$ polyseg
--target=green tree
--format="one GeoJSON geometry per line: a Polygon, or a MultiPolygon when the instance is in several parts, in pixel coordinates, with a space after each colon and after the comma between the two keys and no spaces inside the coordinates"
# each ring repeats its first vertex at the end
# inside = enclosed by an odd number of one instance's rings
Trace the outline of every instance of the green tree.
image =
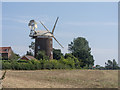
{"type": "Polygon", "coordinates": [[[29,46],[29,51],[27,51],[26,55],[34,56],[34,54],[33,54],[35,51],[35,42],[31,42],[31,44],[29,46]]]}
{"type": "Polygon", "coordinates": [[[94,62],[93,55],[91,55],[91,50],[90,52],[91,48],[89,46],[88,42],[85,38],[81,37],[77,37],[79,38],[76,38],[73,40],[74,41],[69,44],[68,45],[68,49],[72,54],[73,55],[77,58],[78,58],[78,60],[82,62],[81,68],[82,67],[83,67],[87,65],[87,66],[92,65],[94,65],[94,62]]]}
{"type": "Polygon", "coordinates": [[[27,51],[26,55],[28,55],[33,56],[33,52],[30,50],[28,51],[27,51]]]}
{"type": "Polygon", "coordinates": [[[75,66],[76,69],[80,69],[82,67],[80,67],[82,63],[74,56],[70,53],[66,53],[64,57],[66,59],[70,58],[74,60],[75,66]]]}
{"type": "Polygon", "coordinates": [[[114,69],[112,70],[116,69],[119,69],[119,67],[116,61],[115,60],[114,58],[112,62],[112,60],[107,60],[109,61],[105,62],[105,68],[108,69],[114,69]]]}
{"type": "Polygon", "coordinates": [[[20,57],[20,55],[13,52],[9,59],[9,60],[13,61],[14,59],[15,61],[19,59],[20,57]]]}
{"type": "Polygon", "coordinates": [[[47,60],[50,58],[47,56],[46,57],[45,51],[38,51],[36,58],[39,60],[43,59],[42,60],[44,59],[47,60]]]}
{"type": "Polygon", "coordinates": [[[60,49],[53,49],[53,59],[54,59],[58,60],[62,58],[60,57],[64,55],[62,54],[60,49]]]}
{"type": "Polygon", "coordinates": [[[35,42],[31,42],[31,45],[29,45],[29,48],[33,50],[34,52],[35,48],[35,42]]]}

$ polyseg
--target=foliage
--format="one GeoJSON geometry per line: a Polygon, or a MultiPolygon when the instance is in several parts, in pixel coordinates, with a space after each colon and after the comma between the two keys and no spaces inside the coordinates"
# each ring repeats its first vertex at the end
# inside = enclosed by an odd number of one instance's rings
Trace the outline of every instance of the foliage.
{"type": "Polygon", "coordinates": [[[114,69],[112,70],[116,69],[119,69],[119,67],[116,61],[115,60],[114,58],[113,61],[109,60],[106,62],[105,63],[105,69],[114,69]]]}
{"type": "Polygon", "coordinates": [[[69,50],[72,54],[73,55],[77,58],[78,58],[79,61],[82,62],[81,67],[83,67],[87,65],[89,66],[90,65],[94,65],[94,61],[93,56],[92,56],[90,51],[91,49],[88,44],[88,42],[85,38],[81,37],[77,37],[79,38],[75,38],[72,43],[71,41],[71,44],[68,44],[68,48],[69,50]]]}
{"type": "Polygon", "coordinates": [[[29,48],[33,50],[34,52],[35,48],[35,42],[31,42],[31,45],[29,45],[29,48]]]}
{"type": "Polygon", "coordinates": [[[60,60],[60,63],[63,63],[66,69],[74,69],[75,68],[75,64],[74,59],[73,59],[69,57],[66,59],[62,57],[60,60]]]}
{"type": "Polygon", "coordinates": [[[11,69],[11,63],[9,62],[2,62],[2,69],[11,69]]]}
{"type": "Polygon", "coordinates": [[[95,67],[96,69],[100,69],[101,66],[100,65],[96,65],[95,67]]]}
{"type": "Polygon", "coordinates": [[[25,60],[23,60],[21,59],[16,62],[21,63],[27,63],[29,61],[25,60]]]}
{"type": "Polygon", "coordinates": [[[2,57],[0,55],[0,60],[2,60],[2,57]]]}
{"type": "Polygon", "coordinates": [[[54,49],[53,47],[53,59],[54,59],[58,60],[62,58],[60,57],[64,55],[62,54],[60,49],[54,49]]]}
{"type": "Polygon", "coordinates": [[[11,58],[10,56],[9,60],[16,60],[20,58],[20,55],[15,53],[12,53],[11,58]]]}
{"type": "Polygon", "coordinates": [[[34,56],[33,55],[35,54],[33,54],[35,51],[35,42],[31,42],[31,44],[29,46],[29,51],[27,51],[26,55],[34,56]]]}
{"type": "Polygon", "coordinates": [[[64,58],[70,60],[68,59],[73,59],[75,64],[75,68],[80,69],[81,67],[80,68],[81,63],[77,58],[70,53],[66,53],[64,57],[64,58]]]}
{"type": "Polygon", "coordinates": [[[33,56],[33,52],[30,50],[28,51],[27,51],[26,55],[28,55],[33,56]]]}
{"type": "MultiPolygon", "coordinates": [[[[60,60],[54,60],[56,59],[51,60],[47,60],[43,59],[39,60],[31,60],[27,61],[23,60],[13,61],[15,60],[11,61],[3,60],[2,63],[2,68],[5,69],[21,70],[36,70],[47,69],[51,70],[49,69],[72,69],[77,68],[78,69],[76,66],[75,68],[75,63],[74,59],[69,57],[66,59],[62,57],[60,60]]],[[[78,68],[80,69],[80,67],[78,68]]]]}
{"type": "Polygon", "coordinates": [[[89,67],[86,63],[86,66],[83,67],[83,69],[89,69],[89,67]]]}
{"type": "Polygon", "coordinates": [[[43,59],[48,60],[49,58],[50,57],[46,56],[45,51],[38,51],[36,58],[39,60],[43,59]]]}

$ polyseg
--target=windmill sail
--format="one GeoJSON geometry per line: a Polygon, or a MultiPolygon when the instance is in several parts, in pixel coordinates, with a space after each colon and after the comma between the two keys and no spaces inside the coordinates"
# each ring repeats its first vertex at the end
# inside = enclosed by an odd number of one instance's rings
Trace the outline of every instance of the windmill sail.
{"type": "Polygon", "coordinates": [[[57,18],[53,28],[52,33],[52,35],[54,31],[58,20],[59,18],[58,16],[57,18]]]}
{"type": "MultiPolygon", "coordinates": [[[[54,36],[47,28],[41,21],[40,22],[43,26],[52,36],[61,47],[64,48],[54,36]]],[[[53,33],[58,19],[57,17],[57,19],[54,26],[53,31],[53,33]]]]}

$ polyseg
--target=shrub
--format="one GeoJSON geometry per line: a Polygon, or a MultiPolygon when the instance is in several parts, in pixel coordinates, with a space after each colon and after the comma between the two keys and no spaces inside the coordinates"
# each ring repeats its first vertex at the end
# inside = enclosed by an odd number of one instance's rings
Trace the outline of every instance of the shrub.
{"type": "Polygon", "coordinates": [[[12,61],[11,64],[11,69],[16,70],[17,69],[18,71],[18,63],[16,61],[12,61]]]}
{"type": "Polygon", "coordinates": [[[49,58],[50,57],[46,56],[45,51],[40,51],[37,53],[37,57],[35,57],[39,60],[43,59],[48,60],[49,58]]]}
{"type": "Polygon", "coordinates": [[[69,57],[66,59],[62,58],[61,57],[60,62],[64,64],[66,69],[70,69],[71,67],[71,69],[75,68],[75,63],[73,59],[69,57]]]}
{"type": "Polygon", "coordinates": [[[2,69],[11,69],[11,63],[7,62],[2,62],[2,69]]]}
{"type": "Polygon", "coordinates": [[[52,69],[53,66],[51,62],[47,60],[44,64],[44,69],[50,69],[48,70],[52,69]]]}
{"type": "Polygon", "coordinates": [[[25,60],[21,60],[23,59],[16,61],[19,63],[28,63],[30,61],[25,60]]]}
{"type": "Polygon", "coordinates": [[[62,56],[60,60],[54,60],[56,59],[50,60],[43,59],[39,60],[31,60],[25,61],[27,60],[18,60],[20,61],[11,60],[13,61],[9,60],[11,61],[5,60],[2,61],[3,67],[3,69],[7,69],[20,70],[35,70],[46,69],[50,69],[48,70],[53,69],[74,69],[75,68],[80,69],[81,68],[80,65],[81,63],[78,61],[79,60],[73,57],[67,57],[66,59],[63,57],[62,56]]]}
{"type": "Polygon", "coordinates": [[[53,47],[53,59],[54,59],[58,60],[62,58],[60,57],[64,55],[62,54],[60,49],[54,49],[53,47]]]}
{"type": "Polygon", "coordinates": [[[79,69],[80,67],[80,63],[78,59],[70,53],[66,53],[64,57],[66,59],[74,60],[74,62],[75,68],[79,69]]]}
{"type": "Polygon", "coordinates": [[[89,69],[89,66],[87,65],[82,68],[84,69],[89,69]]]}

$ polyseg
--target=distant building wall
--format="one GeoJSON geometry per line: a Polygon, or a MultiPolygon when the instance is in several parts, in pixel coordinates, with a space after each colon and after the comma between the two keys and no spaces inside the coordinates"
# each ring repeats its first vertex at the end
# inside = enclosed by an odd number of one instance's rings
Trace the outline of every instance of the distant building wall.
{"type": "Polygon", "coordinates": [[[51,37],[47,37],[49,38],[35,38],[35,58],[37,55],[38,51],[40,51],[44,50],[45,51],[47,56],[51,59],[53,59],[53,51],[52,53],[53,45],[52,44],[53,42],[51,37]]]}
{"type": "Polygon", "coordinates": [[[2,53],[2,58],[6,60],[8,59],[8,53],[2,53]]]}
{"type": "Polygon", "coordinates": [[[14,53],[13,52],[11,48],[12,47],[0,47],[0,57],[1,55],[3,59],[8,59],[12,57],[14,53]]]}

